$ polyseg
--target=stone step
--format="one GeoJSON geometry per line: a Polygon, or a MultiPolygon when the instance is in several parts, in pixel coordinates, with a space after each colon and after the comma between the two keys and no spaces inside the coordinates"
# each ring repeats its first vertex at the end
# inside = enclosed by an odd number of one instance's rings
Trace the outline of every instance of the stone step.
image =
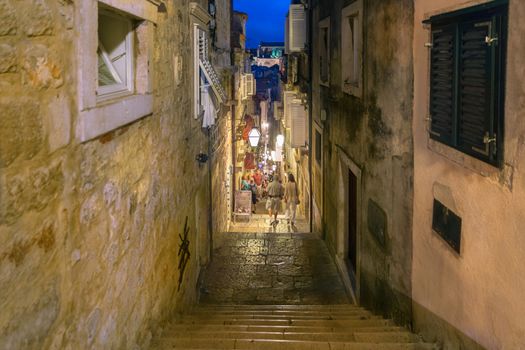
{"type": "Polygon", "coordinates": [[[401,343],[408,343],[417,342],[421,339],[406,331],[395,330],[388,332],[383,329],[376,332],[342,332],[338,333],[324,332],[287,332],[283,333],[279,332],[238,332],[216,331],[195,331],[166,334],[163,338],[168,339],[193,338],[194,339],[256,339],[293,340],[312,341],[359,342],[384,343],[384,342],[401,343]]]}
{"type": "Polygon", "coordinates": [[[195,310],[213,311],[226,310],[232,311],[255,310],[290,310],[309,311],[313,311],[322,310],[328,312],[336,311],[357,310],[365,310],[364,308],[350,304],[332,304],[320,305],[316,304],[306,305],[254,305],[248,304],[242,305],[234,304],[230,305],[226,304],[214,304],[202,305],[203,304],[196,306],[195,310]]]}
{"type": "Polygon", "coordinates": [[[352,319],[330,320],[316,320],[294,319],[230,319],[214,318],[213,316],[204,321],[201,319],[183,319],[178,323],[183,324],[192,324],[196,325],[209,324],[232,325],[262,325],[285,326],[318,326],[341,327],[352,327],[357,325],[368,326],[387,326],[392,325],[391,321],[375,316],[371,316],[365,319],[352,319]]]}
{"type": "Polygon", "coordinates": [[[370,319],[376,317],[369,313],[361,312],[363,313],[349,314],[342,314],[338,315],[334,314],[310,315],[284,314],[277,315],[259,314],[236,314],[232,315],[224,314],[189,314],[183,318],[187,319],[185,320],[206,321],[211,319],[216,320],[245,320],[254,319],[277,320],[332,320],[361,319],[370,319]]]}
{"type": "Polygon", "coordinates": [[[258,315],[273,316],[271,315],[296,316],[329,316],[333,315],[335,316],[371,314],[368,311],[359,309],[357,310],[351,310],[345,311],[341,310],[335,311],[324,311],[320,310],[316,311],[300,310],[254,310],[224,311],[196,310],[192,311],[189,315],[204,315],[206,316],[211,314],[220,315],[231,316],[229,317],[239,316],[250,315],[248,316],[258,315]]]}
{"type": "Polygon", "coordinates": [[[279,340],[261,339],[206,339],[181,338],[177,339],[162,339],[154,345],[156,349],[235,349],[258,350],[359,350],[436,350],[435,344],[417,343],[393,343],[389,342],[377,343],[322,341],[279,340]]]}
{"type": "Polygon", "coordinates": [[[164,333],[168,336],[171,334],[182,334],[196,332],[250,332],[254,334],[262,332],[293,333],[325,333],[334,334],[354,332],[364,333],[371,332],[380,332],[403,331],[406,329],[396,326],[372,325],[368,324],[359,324],[352,327],[310,326],[289,326],[245,325],[239,325],[201,324],[189,325],[175,324],[167,327],[164,333]]]}

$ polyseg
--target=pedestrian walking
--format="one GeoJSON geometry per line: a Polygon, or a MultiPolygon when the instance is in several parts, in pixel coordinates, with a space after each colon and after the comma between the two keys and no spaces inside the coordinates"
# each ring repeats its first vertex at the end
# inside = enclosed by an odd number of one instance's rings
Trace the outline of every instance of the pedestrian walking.
{"type": "Polygon", "coordinates": [[[297,185],[294,178],[293,174],[289,173],[288,176],[288,181],[284,188],[284,199],[286,210],[286,214],[288,223],[295,227],[296,217],[296,210],[299,203],[299,193],[297,185]]]}
{"type": "Polygon", "coordinates": [[[269,207],[270,225],[277,225],[279,222],[277,218],[281,205],[281,199],[284,193],[283,185],[279,181],[279,175],[274,175],[271,183],[269,184],[267,189],[268,193],[268,203],[267,207],[269,207]],[[271,219],[273,215],[273,220],[271,219]]]}

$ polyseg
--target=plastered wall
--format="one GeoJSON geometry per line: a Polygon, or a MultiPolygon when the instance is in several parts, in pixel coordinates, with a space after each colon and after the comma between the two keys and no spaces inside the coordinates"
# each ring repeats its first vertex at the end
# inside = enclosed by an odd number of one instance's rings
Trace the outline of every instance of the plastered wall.
{"type": "Polygon", "coordinates": [[[523,35],[525,28],[521,20],[525,13],[525,3],[518,0],[510,0],[506,77],[504,163],[503,168],[495,168],[443,146],[434,146],[429,142],[425,119],[428,113],[428,50],[424,45],[429,39],[429,33],[420,22],[428,16],[478,4],[485,1],[419,0],[415,2],[414,33],[414,145],[414,220],[412,277],[415,327],[430,339],[438,339],[449,349],[482,347],[490,349],[517,349],[525,347],[525,328],[522,317],[525,312],[524,290],[525,286],[524,244],[525,214],[525,125],[523,118],[525,87],[523,83],[524,69],[521,59],[524,55],[523,35]],[[454,253],[440,237],[432,231],[432,204],[435,197],[462,218],[460,255],[454,253]]]}

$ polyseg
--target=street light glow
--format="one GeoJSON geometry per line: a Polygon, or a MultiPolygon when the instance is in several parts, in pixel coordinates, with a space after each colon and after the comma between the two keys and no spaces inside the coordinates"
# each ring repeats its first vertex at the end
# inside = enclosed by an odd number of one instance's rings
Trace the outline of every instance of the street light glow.
{"type": "Polygon", "coordinates": [[[285,139],[283,135],[281,134],[279,134],[276,138],[276,144],[278,147],[282,147],[284,145],[284,141],[285,139]]]}
{"type": "Polygon", "coordinates": [[[261,134],[257,127],[254,127],[249,133],[249,137],[248,135],[250,145],[255,148],[258,144],[260,139],[261,134]]]}

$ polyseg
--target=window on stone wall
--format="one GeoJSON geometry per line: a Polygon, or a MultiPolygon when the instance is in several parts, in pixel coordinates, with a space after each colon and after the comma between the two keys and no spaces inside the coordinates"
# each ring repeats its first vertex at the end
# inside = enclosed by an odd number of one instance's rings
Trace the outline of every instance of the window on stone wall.
{"type": "Polygon", "coordinates": [[[213,124],[211,117],[215,118],[216,112],[219,103],[225,102],[227,98],[225,91],[222,86],[220,79],[213,67],[209,59],[209,51],[208,32],[204,30],[200,25],[194,25],[194,85],[195,89],[194,94],[194,104],[195,118],[202,116],[206,117],[202,126],[207,126],[208,122],[213,124]]]}
{"type": "Polygon", "coordinates": [[[76,131],[77,141],[84,142],[90,140],[149,115],[153,113],[152,74],[154,35],[154,24],[157,20],[157,1],[147,0],[139,0],[131,2],[127,0],[102,0],[100,1],[78,1],[78,12],[83,15],[78,17],[77,53],[76,62],[78,69],[77,83],[78,97],[78,121],[76,131]]]}
{"type": "Polygon", "coordinates": [[[325,85],[329,85],[330,76],[329,78],[330,70],[330,18],[327,18],[319,22],[319,33],[318,31],[319,39],[319,79],[321,84],[325,85]]]}
{"type": "Polygon", "coordinates": [[[430,98],[429,112],[430,116],[429,134],[431,138],[495,166],[500,165],[502,160],[504,99],[503,95],[506,49],[506,34],[508,6],[501,1],[497,1],[430,18],[431,28],[430,98]]]}
{"type": "Polygon", "coordinates": [[[98,19],[98,82],[97,95],[100,97],[113,96],[119,93],[128,93],[133,91],[133,40],[132,20],[115,12],[100,7],[98,19]]]}
{"type": "Polygon", "coordinates": [[[342,65],[341,69],[342,73],[341,77],[342,81],[342,90],[347,93],[358,97],[362,97],[362,37],[363,9],[362,0],[358,0],[342,10],[341,21],[341,41],[342,65]]]}

